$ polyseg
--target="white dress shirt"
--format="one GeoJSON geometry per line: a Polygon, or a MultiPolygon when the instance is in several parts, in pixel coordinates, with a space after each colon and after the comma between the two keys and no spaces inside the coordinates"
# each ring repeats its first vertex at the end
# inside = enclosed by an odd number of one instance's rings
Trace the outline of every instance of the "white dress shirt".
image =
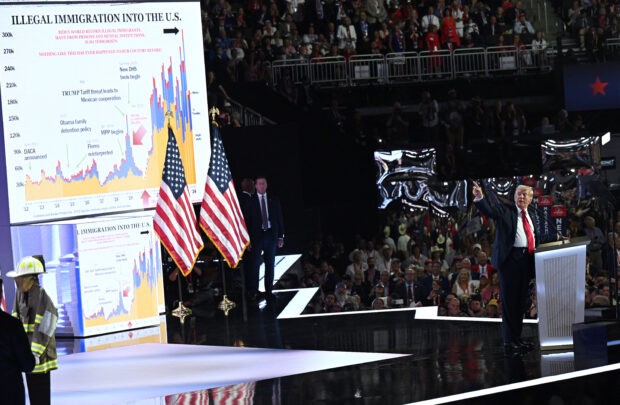
{"type": "MultiPolygon", "coordinates": [[[[514,247],[528,247],[528,242],[527,237],[523,223],[522,216],[520,208],[516,207],[517,211],[517,225],[514,247]]],[[[531,231],[534,238],[534,245],[535,243],[535,234],[534,229],[533,222],[526,208],[525,213],[526,217],[530,226],[531,231]]]]}
{"type": "Polygon", "coordinates": [[[259,201],[259,205],[261,208],[261,217],[262,215],[262,210],[263,198],[264,196],[264,201],[267,218],[267,225],[268,229],[271,228],[271,224],[270,220],[268,204],[267,194],[261,194],[257,192],[257,194],[259,201]]]}

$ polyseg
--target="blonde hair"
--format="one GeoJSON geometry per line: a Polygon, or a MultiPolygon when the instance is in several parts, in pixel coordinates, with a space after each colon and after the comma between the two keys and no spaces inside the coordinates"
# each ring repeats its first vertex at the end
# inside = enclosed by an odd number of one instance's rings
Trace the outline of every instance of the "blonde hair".
{"type": "Polygon", "coordinates": [[[515,196],[519,190],[520,189],[525,189],[529,197],[533,197],[533,188],[529,186],[525,185],[521,184],[523,185],[518,185],[515,191],[515,196]]]}

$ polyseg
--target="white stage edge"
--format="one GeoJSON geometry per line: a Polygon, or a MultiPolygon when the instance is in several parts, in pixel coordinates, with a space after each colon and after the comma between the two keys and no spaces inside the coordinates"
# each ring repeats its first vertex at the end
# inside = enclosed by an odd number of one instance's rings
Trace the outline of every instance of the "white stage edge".
{"type": "Polygon", "coordinates": [[[68,355],[59,358],[59,369],[51,372],[52,404],[65,405],[128,404],[157,404],[162,403],[165,396],[304,373],[407,356],[407,354],[396,354],[250,348],[147,343],[139,345],[68,355]]]}

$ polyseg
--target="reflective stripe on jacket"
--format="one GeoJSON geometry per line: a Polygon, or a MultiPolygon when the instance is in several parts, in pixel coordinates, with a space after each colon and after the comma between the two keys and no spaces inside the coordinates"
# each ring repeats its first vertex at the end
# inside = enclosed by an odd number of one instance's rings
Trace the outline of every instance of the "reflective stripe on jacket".
{"type": "Polygon", "coordinates": [[[27,292],[16,291],[15,301],[13,309],[13,315],[21,320],[28,337],[31,347],[32,352],[38,360],[32,373],[43,373],[58,368],[55,337],[55,333],[58,316],[57,311],[52,301],[46,293],[44,289],[35,283],[31,289],[27,292]]]}

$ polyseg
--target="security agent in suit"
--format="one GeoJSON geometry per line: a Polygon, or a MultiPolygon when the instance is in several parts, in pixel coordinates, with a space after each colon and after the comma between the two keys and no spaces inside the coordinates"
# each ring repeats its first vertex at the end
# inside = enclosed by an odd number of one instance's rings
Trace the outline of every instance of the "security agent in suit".
{"type": "MultiPolygon", "coordinates": [[[[246,223],[248,219],[248,210],[252,195],[255,193],[255,183],[253,179],[245,178],[241,182],[241,191],[238,195],[239,205],[246,223]]],[[[246,249],[242,257],[243,271],[244,292],[250,299],[254,298],[254,293],[249,293],[252,289],[251,284],[251,274],[253,270],[251,262],[251,252],[246,249]]]]}
{"type": "Polygon", "coordinates": [[[256,182],[256,194],[252,195],[248,205],[246,223],[250,237],[251,264],[252,270],[249,275],[252,279],[248,282],[251,289],[249,293],[255,295],[258,291],[258,282],[261,254],[263,255],[265,266],[265,274],[264,278],[266,297],[271,298],[274,274],[275,256],[276,248],[281,248],[284,243],[284,232],[283,221],[280,203],[277,197],[267,195],[267,181],[265,177],[257,177],[256,182]]]}
{"type": "MultiPolygon", "coordinates": [[[[1,403],[9,405],[18,405],[25,404],[25,392],[22,375],[22,371],[28,373],[32,371],[35,365],[35,359],[32,353],[29,341],[23,326],[20,320],[0,310],[0,387],[1,403]]],[[[0,298],[2,295],[1,282],[0,284],[0,298]]]]}
{"type": "Polygon", "coordinates": [[[528,285],[531,278],[535,276],[533,250],[540,240],[535,226],[536,210],[529,206],[532,200],[533,192],[531,187],[520,185],[516,189],[514,197],[515,205],[500,203],[493,205],[484,197],[480,186],[474,182],[473,192],[475,205],[482,214],[494,219],[496,226],[496,236],[493,246],[492,263],[499,271],[502,312],[502,328],[505,354],[509,356],[519,356],[533,348],[532,343],[522,341],[521,336],[524,313],[528,296],[528,285]]]}

